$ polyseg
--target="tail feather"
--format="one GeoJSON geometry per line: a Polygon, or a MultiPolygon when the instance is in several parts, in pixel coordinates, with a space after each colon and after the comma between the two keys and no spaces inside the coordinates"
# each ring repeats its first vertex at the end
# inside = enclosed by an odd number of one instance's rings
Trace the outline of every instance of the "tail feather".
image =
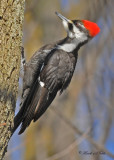
{"type": "Polygon", "coordinates": [[[27,111],[29,107],[29,105],[31,102],[34,96],[35,91],[36,87],[37,85],[38,87],[38,81],[36,81],[33,87],[29,90],[28,91],[26,94],[26,96],[24,98],[21,109],[20,110],[17,114],[14,119],[14,123],[13,134],[15,131],[22,122],[24,117],[25,117],[27,111]]]}
{"type": "Polygon", "coordinates": [[[15,116],[14,121],[14,125],[12,133],[12,135],[21,123],[23,118],[24,108],[21,108],[17,115],[15,116]]]}
{"type": "Polygon", "coordinates": [[[40,97],[41,92],[41,88],[39,84],[38,82],[35,88],[34,95],[33,95],[31,103],[29,105],[25,115],[24,116],[22,122],[21,128],[19,132],[19,134],[22,134],[29,125],[31,122],[34,116],[35,109],[40,97]]]}
{"type": "Polygon", "coordinates": [[[14,125],[12,133],[16,132],[15,131],[21,123],[23,118],[24,114],[25,113],[27,108],[25,108],[26,104],[25,106],[26,102],[26,99],[29,93],[29,89],[30,91],[29,87],[26,92],[26,96],[25,94],[20,105],[21,106],[22,106],[17,114],[14,119],[14,125]]]}

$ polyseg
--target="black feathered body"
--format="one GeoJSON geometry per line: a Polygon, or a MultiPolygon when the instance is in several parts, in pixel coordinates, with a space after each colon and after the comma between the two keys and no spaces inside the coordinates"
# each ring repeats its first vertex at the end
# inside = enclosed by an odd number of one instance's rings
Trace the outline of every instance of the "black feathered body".
{"type": "Polygon", "coordinates": [[[58,49],[58,45],[61,45],[66,42],[66,43],[70,41],[67,37],[65,39],[56,43],[42,47],[40,50],[35,53],[28,63],[25,64],[24,68],[23,89],[21,108],[14,120],[14,132],[21,123],[21,129],[19,133],[19,134],[23,133],[26,128],[30,124],[32,120],[35,121],[43,114],[52,102],[56,95],[58,91],[63,92],[63,90],[67,88],[72,78],[75,68],[78,54],[77,53],[77,48],[71,52],[67,52],[59,48],[58,49]],[[42,83],[43,85],[40,84],[42,83]]]}

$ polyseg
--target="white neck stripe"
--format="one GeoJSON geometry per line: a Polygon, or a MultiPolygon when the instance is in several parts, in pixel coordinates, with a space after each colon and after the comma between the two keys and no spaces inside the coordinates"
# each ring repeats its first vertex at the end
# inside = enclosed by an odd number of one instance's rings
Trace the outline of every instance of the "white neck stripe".
{"type": "Polygon", "coordinates": [[[72,43],[70,44],[58,45],[57,49],[60,49],[67,52],[71,52],[74,51],[75,47],[76,49],[76,44],[72,43]]]}

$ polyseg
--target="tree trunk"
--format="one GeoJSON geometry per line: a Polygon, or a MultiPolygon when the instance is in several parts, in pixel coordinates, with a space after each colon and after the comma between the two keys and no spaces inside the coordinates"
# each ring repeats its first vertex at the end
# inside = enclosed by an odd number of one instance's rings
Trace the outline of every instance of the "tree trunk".
{"type": "Polygon", "coordinates": [[[0,3],[0,160],[3,159],[4,156],[7,150],[8,143],[12,134],[13,123],[17,94],[18,88],[18,84],[20,65],[21,50],[22,42],[22,27],[24,16],[24,6],[25,0],[1,0],[0,3]]]}

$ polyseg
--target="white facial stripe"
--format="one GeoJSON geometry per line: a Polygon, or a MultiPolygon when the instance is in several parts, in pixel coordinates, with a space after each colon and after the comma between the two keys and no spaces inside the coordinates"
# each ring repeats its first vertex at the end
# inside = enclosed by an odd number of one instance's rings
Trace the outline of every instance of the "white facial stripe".
{"type": "Polygon", "coordinates": [[[84,24],[83,26],[80,22],[78,25],[82,27],[80,28],[84,28],[85,30],[84,24]]]}
{"type": "Polygon", "coordinates": [[[73,25],[74,37],[76,37],[76,38],[79,42],[83,42],[88,39],[87,38],[87,37],[85,33],[80,31],[75,25],[73,25]]]}

